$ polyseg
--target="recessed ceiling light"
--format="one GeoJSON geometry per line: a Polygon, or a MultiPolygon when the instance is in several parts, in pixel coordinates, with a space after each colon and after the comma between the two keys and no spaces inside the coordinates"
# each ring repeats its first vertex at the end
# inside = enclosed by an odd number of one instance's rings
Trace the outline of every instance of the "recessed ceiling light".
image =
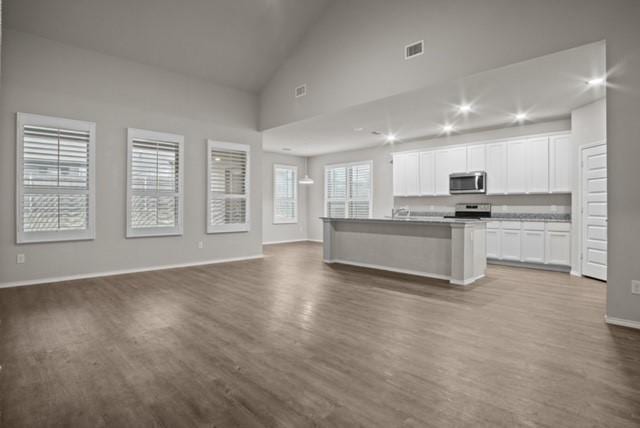
{"type": "Polygon", "coordinates": [[[387,142],[392,143],[396,141],[397,141],[397,136],[391,133],[390,133],[385,136],[387,142]]]}
{"type": "Polygon", "coordinates": [[[587,84],[590,86],[600,86],[604,84],[605,82],[605,78],[601,77],[597,77],[599,78],[594,78],[587,81],[587,84]]]}
{"type": "Polygon", "coordinates": [[[459,106],[458,109],[460,113],[468,113],[472,110],[472,106],[469,104],[463,104],[459,106]]]}
{"type": "Polygon", "coordinates": [[[521,112],[514,115],[516,121],[517,121],[521,122],[526,120],[527,118],[527,113],[521,112]]]}
{"type": "Polygon", "coordinates": [[[360,132],[364,130],[365,129],[361,127],[357,127],[353,129],[355,130],[353,131],[360,132]]]}
{"type": "Polygon", "coordinates": [[[446,124],[442,126],[442,130],[443,132],[448,134],[452,132],[454,130],[454,126],[451,124],[446,124]]]}

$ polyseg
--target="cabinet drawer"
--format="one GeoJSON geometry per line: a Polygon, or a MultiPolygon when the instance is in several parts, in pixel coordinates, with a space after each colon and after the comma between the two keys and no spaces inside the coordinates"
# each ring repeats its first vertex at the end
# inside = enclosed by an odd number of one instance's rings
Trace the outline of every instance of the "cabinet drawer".
{"type": "Polygon", "coordinates": [[[571,225],[570,223],[560,222],[548,222],[547,225],[547,229],[548,231],[559,232],[569,232],[571,229],[571,225]]]}
{"type": "Polygon", "coordinates": [[[491,230],[499,229],[500,227],[500,222],[496,221],[489,221],[491,222],[487,222],[487,229],[493,229],[491,230]]]}
{"type": "Polygon", "coordinates": [[[522,226],[523,230],[536,231],[544,231],[545,229],[545,223],[543,222],[524,222],[522,223],[523,227],[522,226]]]}
{"type": "Polygon", "coordinates": [[[520,230],[521,226],[521,222],[519,221],[503,221],[502,224],[502,229],[505,230],[520,230]]]}

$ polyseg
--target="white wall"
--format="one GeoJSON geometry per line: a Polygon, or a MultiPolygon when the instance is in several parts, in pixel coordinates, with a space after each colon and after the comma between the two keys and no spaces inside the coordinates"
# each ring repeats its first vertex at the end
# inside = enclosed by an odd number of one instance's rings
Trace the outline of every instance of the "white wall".
{"type": "Polygon", "coordinates": [[[255,95],[214,85],[136,63],[65,45],[22,33],[5,30],[2,55],[2,90],[0,97],[0,196],[0,281],[4,283],[145,267],[261,255],[262,229],[261,173],[262,163],[261,134],[255,130],[257,122],[257,101],[255,95]],[[97,123],[97,235],[94,241],[16,245],[15,210],[15,129],[16,111],[93,121],[97,123]],[[184,236],[125,239],[126,127],[134,127],[185,135],[185,197],[184,236]],[[251,231],[246,233],[207,235],[205,231],[205,142],[206,138],[251,144],[251,231]],[[16,265],[16,253],[26,254],[26,264],[16,265]],[[205,248],[197,249],[197,242],[203,240],[205,248]]]}
{"type": "MultiPolygon", "coordinates": [[[[572,130],[572,158],[573,162],[572,167],[574,172],[572,187],[576,193],[579,191],[580,170],[581,154],[580,147],[586,144],[606,141],[606,99],[601,99],[573,111],[571,116],[572,130]]],[[[573,223],[572,240],[572,271],[576,274],[581,274],[581,263],[580,258],[582,242],[581,243],[582,221],[580,209],[580,197],[576,194],[572,202],[573,223]]]]}
{"type": "Polygon", "coordinates": [[[391,215],[392,207],[409,205],[415,209],[419,209],[433,205],[437,208],[445,206],[452,207],[458,202],[467,202],[485,201],[493,204],[547,206],[569,207],[571,198],[566,195],[553,195],[536,197],[526,196],[476,196],[471,198],[463,195],[445,197],[393,198],[393,179],[391,157],[393,152],[453,144],[461,144],[494,139],[515,137],[525,135],[570,130],[570,123],[567,119],[551,122],[506,128],[401,144],[380,146],[368,149],[335,153],[311,158],[309,165],[310,173],[318,186],[308,196],[309,224],[309,240],[322,240],[322,223],[318,218],[324,215],[324,167],[328,164],[373,160],[373,217],[381,217],[391,215]]]}
{"type": "Polygon", "coordinates": [[[294,166],[298,166],[298,179],[304,176],[305,170],[305,163],[303,157],[296,156],[277,153],[263,152],[262,181],[263,203],[263,243],[271,243],[303,240],[307,240],[307,189],[315,189],[318,184],[310,185],[303,185],[297,184],[298,188],[298,222],[294,224],[273,224],[273,166],[277,164],[294,166]]]}
{"type": "Polygon", "coordinates": [[[607,316],[640,322],[640,296],[631,294],[631,279],[640,280],[640,264],[637,260],[640,249],[640,229],[636,226],[640,213],[640,193],[636,190],[640,177],[640,145],[637,141],[640,134],[640,121],[637,117],[640,110],[640,24],[640,0],[548,0],[526,1],[502,0],[341,0],[333,3],[261,93],[261,128],[265,129],[305,118],[337,111],[355,105],[544,55],[606,39],[607,59],[610,85],[607,90],[607,111],[609,226],[609,254],[607,316]],[[408,42],[425,39],[425,54],[410,61],[402,60],[402,47],[408,42]],[[308,96],[294,100],[293,88],[302,82],[308,83],[308,96]]]}

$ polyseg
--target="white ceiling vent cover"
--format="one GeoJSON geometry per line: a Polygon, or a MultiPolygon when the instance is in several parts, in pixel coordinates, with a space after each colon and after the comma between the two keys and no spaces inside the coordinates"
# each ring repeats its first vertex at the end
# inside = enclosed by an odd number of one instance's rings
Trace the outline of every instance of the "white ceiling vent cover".
{"type": "Polygon", "coordinates": [[[422,40],[410,44],[405,46],[405,59],[409,59],[422,55],[424,52],[424,40],[422,40]]]}
{"type": "Polygon", "coordinates": [[[307,87],[306,83],[295,88],[295,97],[298,98],[302,97],[307,95],[307,87]]]}

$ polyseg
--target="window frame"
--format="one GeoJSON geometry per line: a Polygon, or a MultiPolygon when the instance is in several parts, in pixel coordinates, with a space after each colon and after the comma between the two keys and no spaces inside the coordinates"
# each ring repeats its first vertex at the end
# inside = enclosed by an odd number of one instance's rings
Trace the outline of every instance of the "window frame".
{"type": "MultiPolygon", "coordinates": [[[[251,198],[250,179],[251,175],[250,171],[251,161],[251,146],[247,144],[235,143],[219,141],[208,139],[206,142],[206,172],[205,176],[206,196],[206,234],[230,233],[249,232],[251,229],[251,198]],[[219,150],[242,151],[246,152],[245,181],[245,194],[243,198],[245,199],[245,223],[212,225],[210,221],[211,215],[211,203],[214,199],[210,188],[212,165],[211,152],[214,148],[219,150]]],[[[238,197],[232,197],[228,199],[237,198],[238,197]]]]}
{"type": "MultiPolygon", "coordinates": [[[[95,218],[96,202],[96,124],[93,122],[42,115],[18,112],[16,118],[16,243],[20,244],[54,242],[94,240],[96,236],[95,218]],[[24,184],[24,129],[26,125],[41,126],[63,129],[89,131],[88,156],[88,188],[84,191],[88,196],[88,205],[87,228],[83,230],[24,232],[23,205],[23,199],[26,192],[24,184]]],[[[60,191],[59,187],[57,192],[50,189],[43,192],[54,194],[77,194],[81,192],[60,191]]]]}
{"type": "Polygon", "coordinates": [[[298,224],[298,212],[299,208],[298,201],[298,166],[294,165],[280,164],[273,164],[272,196],[273,210],[273,225],[286,224],[298,224]],[[278,219],[276,212],[276,173],[277,169],[289,170],[293,171],[293,180],[294,196],[293,194],[294,210],[295,214],[293,218],[285,219],[278,219]]]}
{"type": "MultiPolygon", "coordinates": [[[[127,128],[127,140],[126,203],[126,238],[156,237],[169,236],[179,236],[183,234],[184,202],[184,136],[176,134],[133,128],[127,128]],[[177,225],[171,228],[166,227],[134,228],[131,224],[131,212],[132,198],[139,192],[133,190],[131,185],[132,175],[132,163],[133,143],[135,139],[156,140],[166,142],[178,143],[178,192],[173,194],[178,197],[177,210],[177,225]]],[[[155,192],[160,196],[163,192],[155,192]]],[[[149,195],[154,192],[148,192],[149,195]]]]}
{"type": "MultiPolygon", "coordinates": [[[[373,214],[373,163],[372,159],[367,161],[358,161],[346,163],[333,164],[325,165],[324,170],[324,216],[328,218],[328,184],[329,186],[328,177],[328,171],[332,169],[341,168],[349,168],[354,166],[365,165],[369,166],[369,200],[368,198],[369,206],[369,214],[368,218],[372,218],[373,214]]],[[[350,195],[349,176],[348,170],[346,173],[346,190],[346,196],[344,200],[345,204],[345,218],[349,218],[349,201],[363,201],[360,199],[353,200],[350,195]]]]}

